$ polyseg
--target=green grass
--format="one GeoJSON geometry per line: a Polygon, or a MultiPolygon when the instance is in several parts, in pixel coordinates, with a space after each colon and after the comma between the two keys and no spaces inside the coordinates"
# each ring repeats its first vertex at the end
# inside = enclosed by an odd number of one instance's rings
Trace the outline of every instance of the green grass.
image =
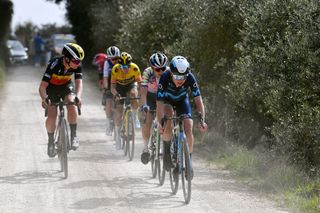
{"type": "Polygon", "coordinates": [[[207,159],[207,160],[223,169],[228,169],[234,178],[247,184],[253,188],[263,193],[268,197],[275,200],[280,206],[288,208],[293,212],[312,213],[320,212],[320,179],[315,178],[311,179],[298,167],[288,163],[288,158],[284,156],[278,156],[272,152],[263,149],[249,150],[247,148],[233,144],[217,134],[212,132],[205,135],[196,135],[195,152],[199,153],[207,159]]]}

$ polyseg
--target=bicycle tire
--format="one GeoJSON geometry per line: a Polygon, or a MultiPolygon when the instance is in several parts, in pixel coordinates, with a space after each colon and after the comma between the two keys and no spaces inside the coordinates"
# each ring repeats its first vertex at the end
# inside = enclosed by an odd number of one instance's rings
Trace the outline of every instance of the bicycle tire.
{"type": "Polygon", "coordinates": [[[157,131],[157,139],[156,143],[157,151],[157,159],[156,164],[158,165],[157,167],[158,171],[158,176],[159,184],[162,186],[164,184],[165,176],[164,162],[163,155],[164,147],[163,142],[159,133],[157,131]]]}
{"type": "Polygon", "coordinates": [[[133,116],[132,111],[130,110],[127,115],[128,122],[127,123],[128,127],[127,125],[127,146],[129,159],[131,162],[134,156],[135,140],[135,130],[133,116]]]}
{"type": "MultiPolygon", "coordinates": [[[[176,194],[178,190],[179,182],[179,175],[176,174],[176,177],[174,177],[174,171],[176,167],[177,169],[178,167],[179,169],[179,164],[177,163],[175,167],[175,168],[173,168],[170,168],[169,172],[169,176],[171,189],[173,194],[176,194]]],[[[174,135],[172,138],[171,144],[172,143],[177,143],[174,141],[179,139],[174,135]]],[[[179,156],[179,154],[176,155],[179,156]]],[[[177,161],[175,162],[180,162],[178,161],[177,161]]],[[[180,168],[179,170],[180,173],[180,168]]]]}
{"type": "Polygon", "coordinates": [[[63,172],[63,162],[61,158],[61,151],[62,147],[61,146],[62,142],[61,144],[60,132],[61,124],[61,120],[59,120],[57,127],[54,134],[54,138],[55,146],[59,161],[60,165],[60,172],[63,172]]]}
{"type": "Polygon", "coordinates": [[[183,146],[181,147],[182,149],[181,161],[182,167],[181,178],[182,186],[185,202],[187,204],[189,204],[191,197],[191,162],[189,150],[187,142],[185,138],[183,138],[183,146]]]}
{"type": "Polygon", "coordinates": [[[59,133],[61,140],[61,161],[63,166],[64,178],[66,179],[68,176],[68,139],[67,126],[66,121],[64,118],[61,122],[60,130],[59,133]]]}
{"type": "Polygon", "coordinates": [[[151,140],[150,149],[150,160],[151,168],[152,178],[154,178],[156,177],[158,168],[156,152],[157,152],[156,141],[156,135],[155,135],[156,133],[154,129],[152,131],[150,142],[151,140]]]}

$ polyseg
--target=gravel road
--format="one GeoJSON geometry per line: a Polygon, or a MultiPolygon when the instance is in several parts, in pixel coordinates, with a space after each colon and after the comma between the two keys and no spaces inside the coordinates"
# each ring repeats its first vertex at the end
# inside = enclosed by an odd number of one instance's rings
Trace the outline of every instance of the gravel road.
{"type": "Polygon", "coordinates": [[[192,185],[192,197],[189,205],[185,205],[181,187],[176,195],[171,194],[169,179],[167,178],[163,186],[159,186],[157,179],[152,179],[150,165],[143,165],[140,161],[140,153],[142,149],[141,132],[137,136],[137,144],[133,161],[129,162],[122,151],[116,151],[112,137],[106,136],[104,130],[105,124],[103,108],[100,103],[100,93],[95,85],[88,81],[84,81],[84,89],[82,115],[78,123],[80,147],[77,151],[69,152],[69,179],[63,179],[63,174],[59,172],[58,158],[51,159],[47,156],[46,151],[47,136],[44,124],[45,118],[38,94],[38,88],[44,69],[36,68],[29,66],[18,66],[9,69],[5,85],[0,90],[0,196],[0,212],[16,213],[21,212],[25,213],[30,212],[36,213],[85,212],[140,212],[180,212],[185,213],[192,212],[235,213],[283,213],[288,212],[279,208],[273,203],[261,197],[244,186],[231,179],[226,171],[222,171],[209,166],[198,156],[194,157],[195,176],[192,185]]]}

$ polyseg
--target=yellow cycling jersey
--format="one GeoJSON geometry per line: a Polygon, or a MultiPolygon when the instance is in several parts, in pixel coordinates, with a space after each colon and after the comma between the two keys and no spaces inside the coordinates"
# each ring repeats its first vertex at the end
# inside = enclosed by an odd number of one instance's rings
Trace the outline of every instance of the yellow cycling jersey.
{"type": "Polygon", "coordinates": [[[127,85],[134,82],[141,82],[142,79],[141,76],[139,67],[134,63],[130,63],[129,71],[125,72],[120,68],[120,64],[113,65],[111,78],[111,83],[123,85],[127,85]]]}

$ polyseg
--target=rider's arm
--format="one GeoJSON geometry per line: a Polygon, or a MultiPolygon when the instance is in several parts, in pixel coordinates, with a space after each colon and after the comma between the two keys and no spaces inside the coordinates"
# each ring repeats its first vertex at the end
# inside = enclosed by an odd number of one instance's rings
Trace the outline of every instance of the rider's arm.
{"type": "Polygon", "coordinates": [[[148,87],[142,85],[140,88],[140,93],[141,97],[140,101],[141,103],[139,104],[143,106],[147,104],[146,98],[147,96],[148,87]]]}
{"type": "Polygon", "coordinates": [[[109,78],[112,76],[109,76],[109,72],[111,75],[110,67],[108,62],[107,59],[104,63],[103,70],[103,81],[104,87],[106,90],[109,86],[108,84],[109,82],[109,78]]]}
{"type": "Polygon", "coordinates": [[[205,120],[205,112],[204,105],[202,99],[202,97],[200,96],[198,96],[194,98],[197,111],[197,112],[201,113],[203,120],[205,120]]]}
{"type": "Polygon", "coordinates": [[[82,79],[76,79],[75,81],[76,95],[78,98],[81,98],[82,94],[83,87],[82,84],[82,79]]]}
{"type": "Polygon", "coordinates": [[[49,84],[49,83],[45,81],[41,81],[39,88],[39,92],[40,96],[43,101],[47,98],[47,95],[46,90],[49,84]]]}

